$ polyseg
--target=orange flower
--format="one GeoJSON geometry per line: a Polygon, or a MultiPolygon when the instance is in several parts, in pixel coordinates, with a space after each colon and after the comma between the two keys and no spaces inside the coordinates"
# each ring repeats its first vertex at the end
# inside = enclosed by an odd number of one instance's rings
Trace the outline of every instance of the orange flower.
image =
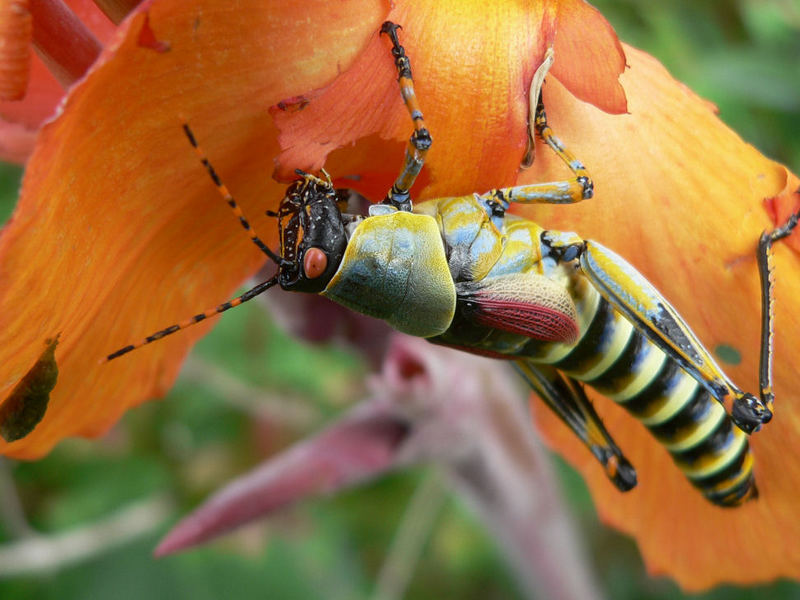
{"type": "MultiPolygon", "coordinates": [[[[165,392],[193,342],[212,326],[208,322],[105,365],[97,364],[108,352],[225,299],[263,261],[214,191],[179,128],[185,119],[264,240],[275,242],[274,224],[261,215],[279,202],[284,188],[267,176],[279,155],[277,175],[284,178],[296,168],[326,168],[336,175],[360,176],[355,186],[378,200],[396,174],[411,127],[399,97],[391,57],[376,31],[386,18],[404,25],[403,42],[413,63],[419,98],[435,140],[418,198],[460,194],[524,182],[564,178],[564,168],[541,149],[531,170],[518,173],[525,147],[528,110],[527,86],[548,45],[557,55],[544,95],[552,128],[591,169],[597,192],[595,199],[574,207],[525,209],[524,213],[552,226],[601,240],[634,263],[671,299],[711,349],[725,342],[741,351],[743,364],[728,371],[744,388],[757,389],[758,286],[753,251],[759,232],[796,206],[797,178],[754,151],[720,123],[709,106],[671,78],[651,57],[621,46],[604,18],[580,0],[503,3],[488,8],[482,2],[396,2],[392,8],[376,0],[291,3],[244,1],[234,6],[208,0],[151,0],[125,20],[84,79],[69,90],[60,115],[42,128],[27,170],[19,206],[0,240],[0,398],[6,398],[36,363],[47,339],[61,339],[55,353],[59,374],[44,420],[27,437],[0,447],[7,455],[29,459],[44,454],[64,436],[101,434],[129,407],[165,392]]],[[[793,552],[800,527],[792,512],[800,475],[777,454],[793,452],[799,411],[789,392],[798,384],[789,363],[789,340],[796,339],[797,257],[784,245],[776,250],[779,278],[776,352],[777,416],[753,441],[762,498],[728,512],[707,505],[683,479],[665,452],[631,419],[600,399],[599,410],[640,473],[640,488],[624,496],[611,489],[596,466],[547,414],[539,418],[548,435],[585,471],[603,518],[636,535],[652,572],[669,572],[691,590],[723,581],[758,581],[800,574],[800,556],[793,552]]]]}

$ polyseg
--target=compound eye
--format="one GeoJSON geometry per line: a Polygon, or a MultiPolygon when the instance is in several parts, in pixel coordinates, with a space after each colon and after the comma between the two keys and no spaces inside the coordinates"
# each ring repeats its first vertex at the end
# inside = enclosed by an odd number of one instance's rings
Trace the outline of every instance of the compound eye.
{"type": "Polygon", "coordinates": [[[305,275],[308,279],[315,279],[321,276],[326,270],[328,262],[327,256],[324,251],[318,248],[312,247],[305,252],[303,264],[305,275]]]}

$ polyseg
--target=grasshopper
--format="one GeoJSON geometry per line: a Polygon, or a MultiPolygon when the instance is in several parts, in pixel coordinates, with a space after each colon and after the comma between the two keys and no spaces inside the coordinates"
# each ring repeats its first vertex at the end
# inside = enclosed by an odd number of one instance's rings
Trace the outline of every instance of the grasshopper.
{"type": "MultiPolygon", "coordinates": [[[[617,402],[643,423],[669,452],[686,477],[713,504],[732,507],[757,496],[748,436],[772,418],[772,318],[771,246],[795,229],[799,214],[794,214],[784,225],[762,235],[757,247],[762,293],[762,333],[759,395],[743,392],[728,378],[670,303],[628,262],[596,241],[583,239],[574,233],[547,230],[532,221],[507,213],[513,203],[574,203],[593,197],[593,184],[586,169],[553,133],[537,88],[532,129],[570,168],[574,177],[565,181],[532,184],[413,203],[409,191],[423,165],[432,140],[416,97],[409,59],[398,37],[399,26],[386,21],[380,30],[390,38],[401,95],[414,125],[402,169],[383,202],[371,206],[367,215],[348,214],[340,209],[342,194],[323,170],[320,176],[297,170],[298,179],[289,186],[276,213],[281,250],[274,252],[259,238],[203,153],[187,124],[183,129],[217,188],[255,244],[278,266],[277,274],[238,297],[108,355],[109,360],[238,305],[279,284],[284,290],[320,294],[356,312],[385,320],[396,330],[440,344],[493,358],[511,360],[530,386],[591,451],[615,486],[624,491],[636,486],[636,473],[602,423],[583,389],[585,384],[617,402]]],[[[549,66],[547,61],[533,79],[542,82],[549,66]]]]}

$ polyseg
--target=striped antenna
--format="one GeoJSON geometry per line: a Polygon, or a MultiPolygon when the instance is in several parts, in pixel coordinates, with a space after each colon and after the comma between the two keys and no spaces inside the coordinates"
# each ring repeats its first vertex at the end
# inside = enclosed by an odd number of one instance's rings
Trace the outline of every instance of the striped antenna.
{"type": "MultiPolygon", "coordinates": [[[[183,321],[158,331],[136,343],[128,345],[108,355],[103,362],[107,362],[150,343],[177,332],[243,303],[253,298],[278,283],[280,275],[280,270],[274,277],[267,281],[261,283],[237,297],[229,301],[207,310],[183,321]]],[[[230,192],[223,183],[198,143],[188,124],[184,123],[183,128],[187,137],[218,191],[229,206],[255,245],[280,267],[286,266],[286,261],[274,252],[259,238],[230,192]]]]}
{"type": "Polygon", "coordinates": [[[255,297],[268,289],[278,283],[280,274],[278,273],[274,277],[267,281],[261,283],[237,297],[229,301],[207,310],[181,322],[158,331],[136,343],[128,345],[108,355],[103,362],[107,362],[166,336],[189,327],[206,319],[243,303],[255,297]]]}
{"type": "Polygon", "coordinates": [[[229,206],[255,245],[271,259],[279,265],[283,263],[282,259],[267,246],[258,236],[243,213],[237,202],[227,188],[223,183],[198,143],[192,131],[187,123],[183,123],[183,128],[188,140],[195,150],[201,162],[207,171],[218,192],[229,206]]]}

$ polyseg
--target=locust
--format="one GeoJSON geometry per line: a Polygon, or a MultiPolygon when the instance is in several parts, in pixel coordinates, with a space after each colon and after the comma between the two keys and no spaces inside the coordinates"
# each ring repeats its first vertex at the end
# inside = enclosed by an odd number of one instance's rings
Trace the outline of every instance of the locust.
{"type": "MultiPolygon", "coordinates": [[[[382,202],[371,206],[365,216],[342,211],[343,190],[337,190],[325,170],[316,175],[298,170],[276,212],[280,247],[276,253],[258,237],[185,123],[185,133],[219,192],[253,242],[278,267],[275,275],[235,298],[107,355],[109,361],[238,305],[277,285],[287,291],[319,294],[357,312],[382,319],[398,331],[470,353],[511,361],[529,386],[590,450],[616,488],[626,492],[637,484],[636,472],[603,424],[584,390],[587,385],[620,405],[642,423],[669,452],[678,468],[709,502],[728,508],[758,497],[748,436],[772,419],[774,396],[772,381],[773,305],[771,270],[771,245],[790,234],[799,220],[796,212],[781,226],[762,234],[756,249],[762,296],[762,328],[759,395],[743,391],[726,375],[677,311],[629,262],[600,243],[569,232],[553,231],[508,212],[511,205],[538,203],[569,204],[591,199],[595,190],[587,169],[553,133],[537,86],[532,102],[532,129],[573,173],[568,180],[494,189],[484,192],[414,203],[409,192],[433,143],[416,96],[409,57],[399,40],[398,25],[386,21],[380,31],[390,39],[401,96],[413,125],[401,171],[382,202]]],[[[533,79],[543,81],[549,66],[546,60],[533,79]]]]}

